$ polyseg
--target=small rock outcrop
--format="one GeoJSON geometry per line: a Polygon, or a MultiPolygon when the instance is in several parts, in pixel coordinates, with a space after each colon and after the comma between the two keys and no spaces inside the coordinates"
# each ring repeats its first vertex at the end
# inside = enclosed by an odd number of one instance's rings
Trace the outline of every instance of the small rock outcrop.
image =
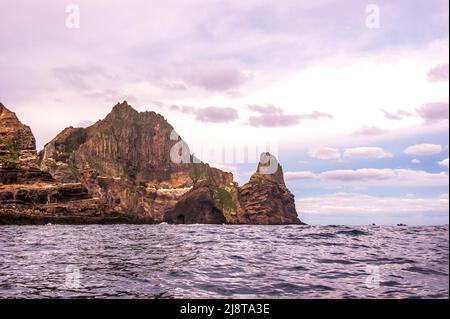
{"type": "Polygon", "coordinates": [[[246,214],[249,224],[302,224],[298,217],[296,210],[294,196],[288,189],[284,182],[282,167],[278,163],[275,157],[269,153],[262,153],[261,160],[258,165],[257,172],[252,175],[249,182],[240,187],[239,191],[242,207],[246,214]]]}

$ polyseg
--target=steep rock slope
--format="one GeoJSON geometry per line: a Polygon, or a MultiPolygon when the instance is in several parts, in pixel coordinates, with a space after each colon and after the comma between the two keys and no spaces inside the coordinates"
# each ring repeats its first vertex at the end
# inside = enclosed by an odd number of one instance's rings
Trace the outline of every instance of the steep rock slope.
{"type": "Polygon", "coordinates": [[[72,182],[79,181],[89,189],[90,193],[127,214],[140,217],[151,218],[158,222],[163,221],[165,212],[176,204],[179,198],[193,187],[199,178],[204,177],[218,185],[232,182],[232,175],[200,162],[190,154],[187,145],[176,133],[171,125],[160,115],[154,112],[138,112],[125,102],[116,105],[104,119],[87,128],[67,128],[48,144],[40,154],[40,164],[42,169],[50,172],[55,179],[64,182],[72,182]]]}
{"type": "Polygon", "coordinates": [[[84,186],[80,183],[63,183],[55,181],[50,173],[40,170],[38,166],[35,145],[35,139],[30,128],[19,121],[15,114],[8,110],[4,105],[0,103],[0,134],[1,138],[0,151],[0,224],[39,224],[52,222],[61,223],[92,223],[115,222],[126,222],[128,219],[110,209],[98,199],[92,197],[84,186]]]}

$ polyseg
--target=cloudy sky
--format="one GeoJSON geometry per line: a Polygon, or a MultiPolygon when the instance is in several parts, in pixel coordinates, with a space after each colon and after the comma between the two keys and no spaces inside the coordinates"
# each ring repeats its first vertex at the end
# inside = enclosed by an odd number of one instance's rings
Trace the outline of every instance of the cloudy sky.
{"type": "Polygon", "coordinates": [[[350,1],[250,0],[201,0],[129,1],[97,0],[67,2],[59,0],[27,1],[17,0],[0,2],[0,101],[18,114],[22,121],[32,127],[40,148],[66,126],[86,126],[105,116],[118,101],[126,100],[138,110],[153,110],[164,115],[200,158],[234,173],[240,184],[246,182],[255,167],[253,152],[269,147],[283,165],[287,184],[295,195],[301,219],[312,224],[371,224],[447,224],[449,219],[448,135],[449,129],[449,23],[447,0],[350,1]]]}

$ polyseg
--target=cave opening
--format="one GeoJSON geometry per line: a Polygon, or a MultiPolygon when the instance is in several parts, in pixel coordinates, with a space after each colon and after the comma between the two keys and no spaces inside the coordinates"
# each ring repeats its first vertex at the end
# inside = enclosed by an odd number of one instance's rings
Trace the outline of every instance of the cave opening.
{"type": "Polygon", "coordinates": [[[177,218],[177,223],[180,224],[185,224],[185,216],[183,215],[178,215],[177,218]]]}

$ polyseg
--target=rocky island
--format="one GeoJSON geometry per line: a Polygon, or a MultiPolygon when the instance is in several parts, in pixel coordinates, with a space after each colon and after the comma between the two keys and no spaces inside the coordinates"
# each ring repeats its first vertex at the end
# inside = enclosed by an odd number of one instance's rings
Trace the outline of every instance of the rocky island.
{"type": "Polygon", "coordinates": [[[161,115],[154,112],[137,112],[126,102],[116,104],[105,118],[86,128],[67,127],[52,140],[38,154],[34,137],[30,128],[20,122],[16,115],[0,103],[0,224],[42,224],[51,223],[74,224],[105,223],[159,223],[190,224],[194,223],[215,224],[301,224],[296,211],[294,197],[285,185],[282,168],[271,154],[263,153],[256,171],[251,177],[249,182],[240,187],[234,180],[232,174],[210,166],[189,154],[187,160],[175,161],[171,157],[175,144],[188,145],[175,132],[173,128],[161,115]],[[269,172],[266,168],[274,165],[275,170],[269,172]]]}

